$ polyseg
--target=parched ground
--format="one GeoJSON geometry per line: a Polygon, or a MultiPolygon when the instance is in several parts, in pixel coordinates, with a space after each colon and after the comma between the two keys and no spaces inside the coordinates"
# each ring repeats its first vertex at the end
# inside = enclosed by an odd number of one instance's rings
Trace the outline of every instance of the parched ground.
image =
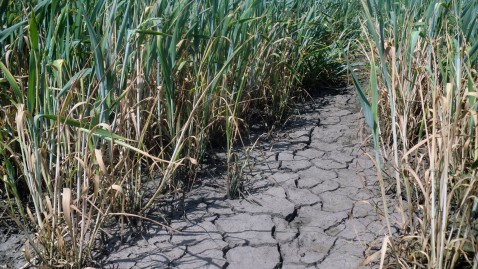
{"type": "Polygon", "coordinates": [[[0,220],[0,269],[21,268],[26,262],[23,257],[22,249],[23,247],[23,243],[25,240],[25,235],[19,231],[15,224],[11,221],[5,220],[0,220]]]}
{"type": "Polygon", "coordinates": [[[324,90],[314,101],[303,105],[298,116],[293,117],[286,128],[279,133],[275,138],[261,144],[249,154],[255,164],[245,188],[245,197],[237,200],[226,200],[224,187],[224,175],[212,176],[201,180],[201,185],[188,194],[184,202],[184,216],[172,220],[171,227],[180,232],[169,232],[163,228],[153,225],[121,244],[109,247],[115,250],[99,262],[103,268],[258,268],[364,268],[361,264],[365,256],[376,251],[387,231],[376,206],[381,200],[373,163],[363,154],[371,149],[361,143],[360,127],[363,122],[354,89],[324,90]]]}

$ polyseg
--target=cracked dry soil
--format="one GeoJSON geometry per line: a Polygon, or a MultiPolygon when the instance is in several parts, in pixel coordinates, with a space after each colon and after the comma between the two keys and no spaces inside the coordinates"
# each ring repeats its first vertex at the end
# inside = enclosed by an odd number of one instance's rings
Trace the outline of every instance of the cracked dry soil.
{"type": "Polygon", "coordinates": [[[195,187],[184,200],[184,215],[171,221],[171,227],[181,232],[169,232],[153,225],[133,240],[119,245],[100,262],[104,268],[229,268],[261,269],[288,268],[369,268],[374,266],[360,266],[365,257],[375,251],[386,231],[376,208],[380,201],[379,188],[372,163],[363,153],[369,151],[369,147],[360,143],[360,126],[363,122],[354,89],[326,90],[317,95],[314,101],[303,104],[299,114],[273,139],[263,143],[249,154],[255,164],[246,187],[247,192],[243,199],[229,200],[225,198],[224,175],[201,179],[201,186],[195,187]]]}

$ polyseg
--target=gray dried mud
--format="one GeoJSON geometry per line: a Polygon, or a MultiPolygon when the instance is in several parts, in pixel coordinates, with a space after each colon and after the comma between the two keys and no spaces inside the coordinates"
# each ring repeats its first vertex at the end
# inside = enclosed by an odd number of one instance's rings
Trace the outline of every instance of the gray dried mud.
{"type": "Polygon", "coordinates": [[[370,151],[367,145],[362,145],[360,132],[363,121],[354,91],[349,89],[325,91],[312,102],[304,104],[297,115],[290,119],[288,127],[254,149],[249,156],[254,162],[253,170],[247,173],[244,198],[236,200],[225,199],[224,175],[216,175],[201,179],[202,185],[194,188],[184,200],[185,216],[172,220],[171,227],[180,231],[170,233],[157,227],[150,227],[129,244],[121,244],[101,261],[103,268],[247,268],[264,269],[291,268],[371,268],[373,265],[361,266],[364,258],[377,250],[386,231],[378,212],[376,205],[381,203],[380,192],[371,161],[363,153],[370,151]]]}

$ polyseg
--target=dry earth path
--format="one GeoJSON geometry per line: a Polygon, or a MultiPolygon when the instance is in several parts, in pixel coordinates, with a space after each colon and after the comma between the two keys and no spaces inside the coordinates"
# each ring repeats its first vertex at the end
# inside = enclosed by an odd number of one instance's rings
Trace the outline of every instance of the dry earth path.
{"type": "Polygon", "coordinates": [[[371,161],[363,154],[368,148],[360,143],[360,127],[363,122],[354,89],[325,90],[311,102],[302,105],[298,114],[289,121],[288,127],[278,133],[274,139],[263,143],[249,154],[255,162],[254,169],[248,174],[249,182],[246,186],[246,194],[243,199],[229,200],[225,198],[223,186],[224,178],[220,176],[213,176],[201,181],[202,185],[193,189],[184,201],[184,216],[172,221],[171,227],[180,231],[171,233],[160,227],[151,226],[143,233],[137,234],[122,244],[111,246],[114,250],[101,262],[104,268],[226,268],[230,269],[319,268],[360,268],[364,257],[374,251],[386,231],[376,209],[380,199],[379,188],[371,161]]]}

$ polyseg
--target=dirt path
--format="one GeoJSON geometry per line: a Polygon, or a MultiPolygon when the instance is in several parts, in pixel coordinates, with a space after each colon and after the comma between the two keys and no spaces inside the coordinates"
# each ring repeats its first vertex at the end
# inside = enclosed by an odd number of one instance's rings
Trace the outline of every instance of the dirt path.
{"type": "Polygon", "coordinates": [[[381,200],[372,163],[364,156],[359,137],[359,127],[363,121],[353,90],[342,89],[323,93],[316,100],[303,106],[300,115],[291,119],[289,128],[280,132],[277,138],[261,145],[262,149],[250,153],[256,161],[246,199],[227,200],[219,187],[225,179],[218,177],[209,179],[187,196],[185,204],[186,217],[172,222],[172,227],[182,232],[170,234],[160,227],[151,227],[142,235],[126,241],[129,245],[120,244],[103,262],[104,268],[257,268],[358,268],[370,246],[377,244],[373,241],[385,234],[384,226],[377,215],[374,203],[381,200]]]}

